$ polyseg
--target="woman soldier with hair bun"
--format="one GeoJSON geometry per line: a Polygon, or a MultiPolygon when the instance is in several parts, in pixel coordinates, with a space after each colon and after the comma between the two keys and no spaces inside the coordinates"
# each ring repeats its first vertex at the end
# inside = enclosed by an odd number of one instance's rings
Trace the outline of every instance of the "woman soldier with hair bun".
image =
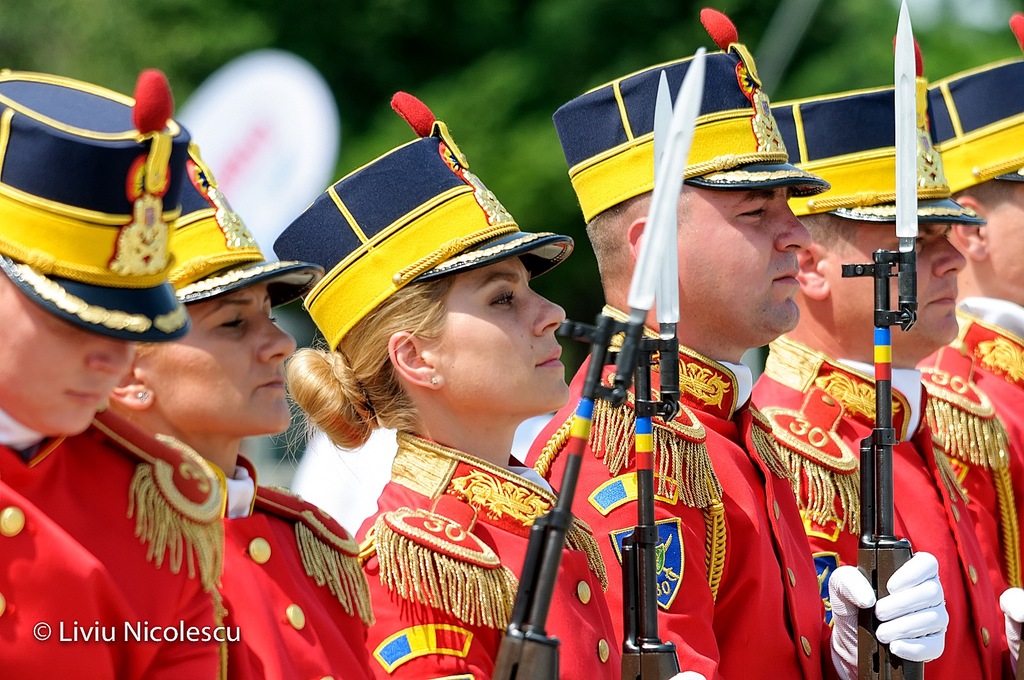
{"type": "MultiPolygon", "coordinates": [[[[568,397],[555,331],[564,318],[563,310],[530,289],[530,280],[561,262],[572,249],[571,238],[549,233],[525,233],[473,173],[443,124],[419,101],[400,92],[391,103],[420,136],[338,181],[283,232],[274,247],[281,258],[317,261],[329,273],[306,297],[306,306],[329,348],[299,350],[287,366],[288,389],[312,422],[341,447],[362,445],[376,427],[398,430],[398,452],[376,513],[363,524],[361,552],[378,622],[369,630],[368,649],[378,678],[489,678],[509,619],[533,521],[552,508],[555,498],[547,484],[509,456],[516,427],[527,418],[558,409],[568,397]]],[[[604,566],[590,530],[577,523],[570,529],[552,603],[549,632],[560,640],[561,677],[594,680],[619,677],[619,654],[603,592],[607,584],[604,566]]]]}

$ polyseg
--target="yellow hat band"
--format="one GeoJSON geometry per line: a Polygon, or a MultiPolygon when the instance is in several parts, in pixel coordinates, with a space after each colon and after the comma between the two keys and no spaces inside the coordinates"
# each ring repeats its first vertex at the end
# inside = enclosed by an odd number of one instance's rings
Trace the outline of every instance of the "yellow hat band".
{"type": "MultiPolygon", "coordinates": [[[[890,147],[852,154],[842,158],[831,158],[818,162],[801,163],[799,167],[811,173],[821,176],[831,184],[831,190],[823,194],[810,197],[792,197],[789,202],[791,209],[798,216],[827,212],[843,208],[861,208],[895,201],[895,149],[890,147]]],[[[918,199],[925,200],[948,198],[950,194],[949,187],[944,184],[918,187],[918,199]]]]}
{"type": "Polygon", "coordinates": [[[1009,149],[1024,149],[1024,113],[1012,119],[1002,121],[1000,125],[991,127],[972,134],[967,134],[950,140],[939,147],[950,188],[954,193],[974,185],[1020,169],[1024,166],[1024,152],[1011,155],[1006,154],[1009,149]],[[994,164],[993,159],[1000,159],[994,164]]]}
{"type": "MultiPolygon", "coordinates": [[[[336,348],[346,333],[367,314],[420,273],[446,260],[479,240],[478,236],[492,237],[518,231],[517,223],[509,221],[496,225],[489,224],[485,212],[477,201],[472,187],[465,185],[442,194],[414,214],[407,215],[381,231],[333,268],[328,273],[306,297],[305,306],[332,349],[336,348]]],[[[341,209],[345,207],[335,198],[341,209]]]]}
{"type": "Polygon", "coordinates": [[[176,290],[202,279],[228,267],[265,261],[265,257],[253,241],[247,241],[238,247],[232,249],[227,243],[228,237],[217,221],[215,209],[210,209],[190,214],[187,224],[176,223],[170,237],[170,247],[177,263],[167,277],[176,290]]]}
{"type": "MultiPolygon", "coordinates": [[[[587,222],[602,212],[630,198],[652,191],[654,183],[653,134],[649,133],[590,158],[569,170],[570,178],[587,222]]],[[[709,117],[699,119],[694,135],[685,174],[687,179],[752,163],[785,163],[789,158],[784,148],[781,152],[758,151],[758,142],[753,131],[750,109],[732,111],[719,120],[709,117]]]]}
{"type": "Polygon", "coordinates": [[[0,190],[0,224],[4,225],[0,237],[0,253],[20,262],[28,264],[43,275],[53,275],[95,285],[124,288],[152,288],[164,282],[173,260],[166,251],[167,223],[162,221],[149,228],[163,231],[152,240],[156,249],[145,263],[131,268],[128,273],[122,274],[112,268],[112,262],[126,251],[124,236],[130,228],[112,223],[105,224],[74,217],[65,212],[59,213],[20,201],[11,197],[9,190],[0,190]]]}

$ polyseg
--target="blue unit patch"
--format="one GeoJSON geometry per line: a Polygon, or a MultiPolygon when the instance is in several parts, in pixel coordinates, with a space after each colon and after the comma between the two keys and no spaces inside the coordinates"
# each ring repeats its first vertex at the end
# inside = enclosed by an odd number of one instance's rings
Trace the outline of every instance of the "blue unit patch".
{"type": "Polygon", "coordinates": [[[828,581],[832,574],[839,565],[839,558],[838,553],[831,552],[813,553],[819,588],[819,593],[823,601],[825,608],[825,620],[827,624],[831,625],[832,619],[832,611],[829,596],[828,581]]]}
{"type": "Polygon", "coordinates": [[[466,659],[473,639],[473,633],[467,629],[447,624],[426,624],[406,628],[395,633],[382,641],[374,651],[373,656],[388,674],[392,674],[398,667],[416,658],[429,655],[453,656],[466,659]]]}
{"type": "MultiPolygon", "coordinates": [[[[670,608],[679,591],[683,573],[683,558],[684,552],[682,540],[680,519],[675,518],[656,521],[659,537],[656,549],[657,592],[658,606],[666,611],[670,608]]],[[[636,527],[628,527],[610,532],[613,547],[621,566],[623,543],[633,532],[636,527]]]]}

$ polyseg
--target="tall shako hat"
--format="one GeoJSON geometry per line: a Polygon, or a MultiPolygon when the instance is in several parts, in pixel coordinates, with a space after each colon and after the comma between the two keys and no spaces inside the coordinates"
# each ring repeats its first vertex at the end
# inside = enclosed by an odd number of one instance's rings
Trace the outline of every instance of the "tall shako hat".
{"type": "Polygon", "coordinates": [[[328,273],[305,297],[305,307],[333,350],[347,333],[361,319],[405,285],[476,268],[511,257],[520,257],[533,277],[559,264],[572,250],[572,239],[558,234],[522,232],[511,215],[475,175],[447,129],[422,102],[405,93],[397,93],[392,100],[392,108],[409,123],[419,138],[392,150],[339,180],[312,203],[278,238],[274,247],[278,257],[316,262],[328,273]]]}
{"type": "MultiPolygon", "coordinates": [[[[954,193],[991,179],[1024,182],[1024,59],[1018,58],[998,62],[951,76],[932,84],[929,90],[929,106],[933,138],[942,155],[951,189],[954,193]]],[[[1010,19],[1010,28],[1024,50],[1024,14],[1017,13],[1010,19]]]]}
{"type": "Polygon", "coordinates": [[[52,75],[0,70],[0,268],[30,299],[57,316],[87,330],[123,340],[156,342],[178,338],[188,331],[188,316],[166,279],[173,261],[168,250],[168,223],[178,215],[189,134],[172,119],[173,101],[165,76],[153,69],[140,74],[133,99],[94,85],[52,75]]]}
{"type": "Polygon", "coordinates": [[[198,147],[191,143],[187,165],[187,179],[182,196],[181,216],[173,223],[170,244],[176,263],[168,277],[182,303],[191,303],[208,299],[259,283],[266,283],[272,306],[289,303],[306,293],[323,276],[323,269],[315,264],[291,261],[267,262],[254,237],[222,193],[212,172],[202,159],[198,147]]]}
{"type": "MultiPolygon", "coordinates": [[[[895,96],[893,87],[854,91],[781,103],[773,106],[781,135],[798,160],[798,166],[823,177],[831,184],[831,190],[818,196],[791,198],[790,205],[797,216],[828,212],[854,220],[880,222],[896,222],[895,96]]],[[[923,61],[915,43],[917,79],[917,138],[918,214],[920,222],[979,224],[984,223],[974,212],[961,206],[949,198],[951,192],[944,175],[942,159],[931,143],[925,106],[927,83],[923,77],[923,61]]]]}
{"type": "MultiPolygon", "coordinates": [[[[701,10],[701,21],[722,52],[707,54],[704,95],[686,168],[686,183],[710,189],[743,190],[789,186],[798,194],[815,194],[827,189],[828,183],[788,163],[788,152],[777,130],[767,95],[763,92],[754,61],[746,46],[738,42],[737,29],[725,15],[710,9],[701,10]]],[[[617,79],[569,101],[555,112],[553,119],[569,169],[570,178],[587,221],[611,207],[653,189],[653,139],[654,107],[661,71],[665,72],[673,95],[678,91],[692,58],[657,65],[617,79]]]]}

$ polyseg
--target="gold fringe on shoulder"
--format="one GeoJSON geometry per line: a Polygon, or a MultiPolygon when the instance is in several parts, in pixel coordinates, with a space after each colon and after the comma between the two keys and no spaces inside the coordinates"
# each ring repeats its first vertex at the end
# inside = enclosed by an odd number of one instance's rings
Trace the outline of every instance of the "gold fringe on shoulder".
{"type": "Polygon", "coordinates": [[[930,396],[926,401],[927,421],[937,442],[950,457],[992,470],[1008,468],[1008,436],[1001,422],[995,417],[985,418],[967,411],[950,402],[930,396]]]}
{"type": "Polygon", "coordinates": [[[608,590],[608,579],[605,564],[598,545],[589,526],[578,518],[574,517],[566,536],[566,543],[570,548],[584,552],[587,556],[589,569],[598,579],[604,591],[608,590]]]}
{"type": "Polygon", "coordinates": [[[780,449],[785,448],[779,446],[775,439],[770,433],[770,424],[765,421],[766,431],[755,424],[751,426],[751,438],[755,449],[770,471],[779,478],[792,481],[791,467],[786,463],[780,449]]]}
{"type": "Polygon", "coordinates": [[[785,446],[780,448],[792,474],[792,483],[798,506],[802,514],[817,524],[825,526],[833,522],[840,531],[845,527],[852,533],[857,534],[860,529],[860,474],[841,474],[820,465],[798,453],[789,451],[785,446]],[[839,499],[839,510],[836,509],[836,499],[839,499]]]}
{"type": "Polygon", "coordinates": [[[717,595],[723,575],[727,548],[727,534],[724,503],[717,501],[703,510],[705,521],[705,563],[707,580],[714,600],[717,600],[717,595]]]}
{"type": "MultiPolygon", "coordinates": [[[[705,444],[701,441],[695,441],[655,420],[653,430],[653,444],[655,455],[656,494],[665,497],[674,495],[668,484],[670,480],[677,484],[679,501],[690,507],[705,508],[721,499],[722,488],[715,472],[705,444]]],[[[591,449],[604,452],[603,462],[614,477],[631,464],[635,433],[635,412],[628,406],[613,407],[602,399],[595,403],[590,442],[591,449]]]]}
{"type": "Polygon", "coordinates": [[[223,523],[218,520],[210,522],[198,521],[187,516],[172,506],[162,494],[156,478],[159,466],[170,466],[159,459],[152,464],[138,463],[129,491],[128,517],[136,519],[135,535],[147,545],[147,559],[160,568],[166,556],[171,573],[180,573],[183,560],[187,566],[188,576],[193,579],[198,574],[205,591],[216,593],[216,585],[220,578],[223,566],[224,532],[223,523]]]}
{"type": "Polygon", "coordinates": [[[951,496],[958,496],[963,503],[968,502],[968,496],[966,491],[960,483],[947,455],[941,447],[936,445],[934,441],[932,443],[932,454],[939,475],[951,496]]]}
{"type": "Polygon", "coordinates": [[[374,524],[376,552],[380,569],[380,582],[404,599],[447,612],[469,625],[482,625],[493,629],[504,630],[507,626],[518,587],[518,580],[505,566],[490,568],[475,565],[438,553],[392,530],[381,515],[374,524]]]}
{"type": "Polygon", "coordinates": [[[294,526],[298,548],[305,571],[320,586],[326,586],[337,599],[347,613],[352,616],[358,616],[368,627],[374,623],[369,591],[364,574],[357,558],[340,552],[320,539],[311,529],[301,522],[296,522],[294,526]]]}

